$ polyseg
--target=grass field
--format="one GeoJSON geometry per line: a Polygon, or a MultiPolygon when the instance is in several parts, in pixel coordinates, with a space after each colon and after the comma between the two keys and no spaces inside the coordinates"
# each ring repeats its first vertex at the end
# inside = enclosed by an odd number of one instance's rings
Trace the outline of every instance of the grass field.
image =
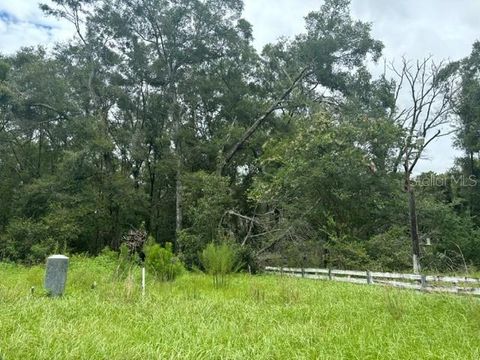
{"type": "Polygon", "coordinates": [[[135,272],[135,278],[123,281],[112,281],[113,263],[103,260],[72,258],[66,295],[61,298],[48,298],[41,291],[44,270],[40,267],[27,268],[0,263],[0,359],[269,359],[480,359],[480,300],[472,298],[429,294],[340,283],[268,276],[234,275],[225,288],[215,289],[210,278],[203,275],[187,274],[172,283],[148,283],[146,296],[142,298],[139,286],[139,271],[135,272]],[[32,285],[37,289],[34,294],[29,293],[32,285]],[[90,288],[95,280],[98,287],[90,288]]]}

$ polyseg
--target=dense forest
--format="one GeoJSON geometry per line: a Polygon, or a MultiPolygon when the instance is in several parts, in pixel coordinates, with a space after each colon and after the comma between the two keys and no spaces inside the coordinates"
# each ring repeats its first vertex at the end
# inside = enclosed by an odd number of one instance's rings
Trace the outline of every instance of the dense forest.
{"type": "Polygon", "coordinates": [[[480,100],[480,42],[473,44],[471,56],[453,61],[403,58],[386,61],[383,75],[373,76],[371,63],[382,61],[382,43],[371,36],[371,24],[351,18],[349,0],[326,0],[322,7],[306,16],[304,33],[266,45],[260,53],[253,47],[252,26],[242,18],[243,0],[53,0],[51,6],[40,5],[45,14],[71,21],[77,32],[69,42],[56,44],[52,49],[25,48],[11,55],[0,55],[0,260],[33,263],[54,252],[99,254],[105,247],[118,249],[129,230],[144,228],[159,244],[172,243],[174,250],[189,268],[198,266],[200,252],[211,242],[234,244],[251,270],[267,264],[364,269],[411,270],[413,261],[416,270],[456,271],[480,267],[480,100]],[[431,144],[442,136],[452,136],[463,154],[449,172],[417,174],[416,168],[431,144]]]}

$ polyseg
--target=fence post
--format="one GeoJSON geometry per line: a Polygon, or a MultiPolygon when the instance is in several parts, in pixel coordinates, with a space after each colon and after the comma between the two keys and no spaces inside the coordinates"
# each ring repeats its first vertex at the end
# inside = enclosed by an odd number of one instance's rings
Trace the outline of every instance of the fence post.
{"type": "Polygon", "coordinates": [[[373,284],[373,279],[370,271],[369,270],[366,272],[367,278],[367,284],[373,284]]]}
{"type": "Polygon", "coordinates": [[[305,271],[303,267],[301,269],[301,275],[303,279],[305,276],[305,271]]]}
{"type": "Polygon", "coordinates": [[[142,267],[141,273],[142,275],[141,287],[142,291],[142,296],[145,296],[146,280],[146,276],[145,267],[142,267]]]}
{"type": "Polygon", "coordinates": [[[328,270],[328,276],[329,280],[332,280],[332,276],[331,269],[330,267],[328,270]]]}
{"type": "Polygon", "coordinates": [[[283,271],[283,267],[280,267],[280,275],[283,276],[284,272],[283,271]]]}
{"type": "Polygon", "coordinates": [[[422,288],[426,288],[427,286],[427,284],[426,275],[423,275],[422,273],[421,278],[421,286],[422,288]]]}

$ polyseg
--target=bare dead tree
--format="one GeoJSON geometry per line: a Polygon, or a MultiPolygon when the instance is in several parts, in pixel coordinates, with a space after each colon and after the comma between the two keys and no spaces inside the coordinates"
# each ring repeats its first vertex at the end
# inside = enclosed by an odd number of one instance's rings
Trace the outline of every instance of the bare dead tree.
{"type": "Polygon", "coordinates": [[[412,247],[413,269],[416,274],[421,270],[420,261],[420,248],[415,193],[412,178],[413,171],[427,148],[433,141],[441,137],[450,135],[452,131],[447,128],[453,114],[453,100],[459,88],[456,75],[449,72],[448,62],[442,61],[437,64],[429,57],[421,61],[412,62],[402,57],[402,65],[398,68],[393,62],[389,65],[397,80],[397,85],[395,93],[396,108],[390,115],[392,120],[396,122],[404,131],[404,143],[399,149],[394,165],[395,172],[402,166],[404,171],[404,189],[409,199],[409,210],[412,247]]]}

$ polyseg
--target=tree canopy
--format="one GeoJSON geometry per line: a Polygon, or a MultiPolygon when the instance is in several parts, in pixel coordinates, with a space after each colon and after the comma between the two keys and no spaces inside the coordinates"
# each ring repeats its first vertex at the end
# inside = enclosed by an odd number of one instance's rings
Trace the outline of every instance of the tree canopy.
{"type": "Polygon", "coordinates": [[[426,269],[450,270],[480,265],[480,188],[477,179],[480,174],[480,43],[474,43],[471,56],[456,62],[435,62],[431,59],[405,61],[377,78],[369,72],[369,64],[381,59],[383,44],[372,37],[370,24],[352,18],[349,0],[329,0],[305,18],[305,32],[291,38],[282,38],[258,51],[253,47],[252,25],[242,17],[243,0],[52,0],[50,5],[40,5],[45,14],[70,21],[77,32],[69,41],[57,44],[50,52],[43,48],[24,48],[11,55],[0,55],[0,260],[36,262],[55,250],[96,254],[107,246],[118,250],[126,233],[143,226],[158,244],[173,243],[173,249],[189,267],[198,266],[201,253],[210,242],[231,242],[240,250],[245,267],[268,264],[404,270],[411,268],[411,248],[426,269]],[[464,153],[457,165],[445,174],[415,174],[414,168],[430,143],[443,134],[445,124],[457,124],[456,143],[464,153]],[[410,95],[403,102],[399,94],[406,89],[410,95]]]}

